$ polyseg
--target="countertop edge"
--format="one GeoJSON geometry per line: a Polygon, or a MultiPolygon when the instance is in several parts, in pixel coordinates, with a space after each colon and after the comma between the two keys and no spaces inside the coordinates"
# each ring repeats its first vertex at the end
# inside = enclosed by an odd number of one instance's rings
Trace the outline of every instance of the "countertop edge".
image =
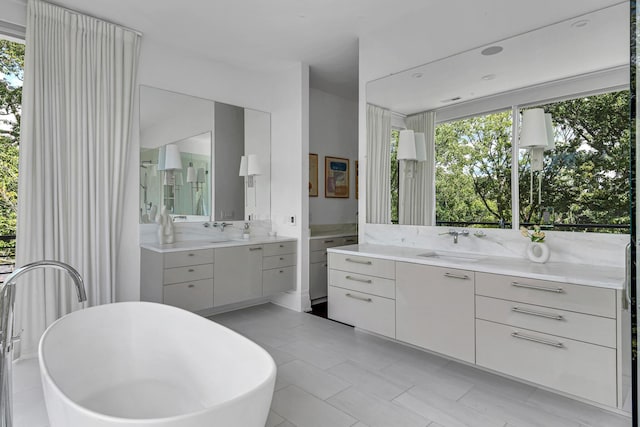
{"type": "Polygon", "coordinates": [[[170,244],[161,245],[157,243],[141,243],[140,248],[159,253],[168,253],[193,250],[208,249],[243,246],[294,241],[299,239],[292,237],[270,237],[266,236],[263,238],[259,237],[246,240],[242,239],[224,241],[222,242],[198,241],[198,240],[178,242],[170,244]]]}

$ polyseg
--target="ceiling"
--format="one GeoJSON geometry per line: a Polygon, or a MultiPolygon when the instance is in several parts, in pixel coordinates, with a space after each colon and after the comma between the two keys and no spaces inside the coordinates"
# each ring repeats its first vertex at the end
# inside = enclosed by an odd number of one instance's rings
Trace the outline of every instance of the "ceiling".
{"type": "Polygon", "coordinates": [[[445,107],[491,96],[534,87],[539,92],[540,85],[552,82],[575,81],[577,76],[592,75],[597,72],[620,69],[621,73],[610,73],[615,79],[604,80],[603,84],[618,84],[617,74],[625,76],[628,83],[629,45],[629,5],[619,4],[521,34],[397,73],[369,82],[367,86],[367,102],[390,109],[395,112],[406,115],[445,107]]]}
{"type": "Polygon", "coordinates": [[[461,1],[435,0],[183,0],[52,0],[57,4],[141,31],[145,38],[192,55],[257,70],[272,70],[296,62],[309,63],[311,86],[348,98],[357,98],[358,82],[358,40],[380,40],[380,61],[374,65],[383,74],[407,68],[527,31],[620,2],[616,0],[468,0],[461,1]]]}

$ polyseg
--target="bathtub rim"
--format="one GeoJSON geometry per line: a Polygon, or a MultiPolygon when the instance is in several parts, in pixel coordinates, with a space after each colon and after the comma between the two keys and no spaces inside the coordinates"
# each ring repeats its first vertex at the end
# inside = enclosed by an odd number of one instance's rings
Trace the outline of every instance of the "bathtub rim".
{"type": "MultiPolygon", "coordinates": [[[[129,301],[127,302],[118,302],[89,307],[69,313],[53,322],[45,331],[40,338],[38,348],[38,354],[41,382],[47,381],[47,386],[52,387],[65,403],[82,413],[109,422],[127,422],[131,424],[139,424],[143,425],[152,422],[161,422],[165,423],[178,421],[197,416],[231,405],[242,399],[254,394],[272,380],[275,388],[275,380],[277,372],[277,366],[271,355],[263,348],[253,341],[223,325],[186,310],[165,304],[142,301],[129,301]],[[53,379],[43,357],[44,342],[50,331],[57,323],[68,317],[87,310],[98,309],[105,306],[114,304],[139,305],[148,305],[161,306],[165,309],[183,312],[188,315],[196,316],[204,321],[212,322],[256,346],[268,359],[272,368],[270,374],[254,388],[248,392],[200,410],[168,417],[148,418],[126,418],[109,415],[94,411],[78,404],[59,388],[53,379]]],[[[271,390],[271,400],[273,397],[273,390],[271,390]]]]}

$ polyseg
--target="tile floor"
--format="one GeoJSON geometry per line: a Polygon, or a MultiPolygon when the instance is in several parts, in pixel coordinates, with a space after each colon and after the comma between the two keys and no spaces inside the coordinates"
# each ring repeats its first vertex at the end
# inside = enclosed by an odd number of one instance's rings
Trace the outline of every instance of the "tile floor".
{"type": "MultiPolygon", "coordinates": [[[[350,327],[315,316],[294,312],[271,304],[267,304],[214,316],[210,319],[227,326],[257,342],[269,351],[278,365],[278,375],[267,427],[338,427],[343,426],[366,427],[394,427],[413,426],[432,427],[485,426],[508,427],[630,427],[630,419],[523,384],[494,375],[374,336],[356,331],[350,327]]],[[[37,360],[18,361],[14,369],[15,427],[48,427],[40,386],[37,360]]]]}

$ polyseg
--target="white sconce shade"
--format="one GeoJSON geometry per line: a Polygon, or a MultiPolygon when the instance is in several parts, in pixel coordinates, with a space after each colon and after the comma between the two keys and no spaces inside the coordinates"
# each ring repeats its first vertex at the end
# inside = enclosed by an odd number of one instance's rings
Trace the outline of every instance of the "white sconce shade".
{"type": "Polygon", "coordinates": [[[165,169],[165,165],[166,151],[164,146],[160,147],[159,148],[158,157],[158,161],[157,170],[162,171],[166,170],[165,169]]]}
{"type": "Polygon", "coordinates": [[[416,158],[417,161],[422,162],[427,160],[426,147],[426,141],[425,134],[420,132],[415,132],[414,137],[415,135],[416,158]]]}
{"type": "Polygon", "coordinates": [[[528,148],[547,148],[548,144],[548,137],[547,128],[544,110],[540,108],[533,108],[535,109],[524,110],[522,116],[522,126],[520,134],[520,141],[519,148],[523,149],[528,148]]]}
{"type": "Polygon", "coordinates": [[[401,130],[399,135],[399,139],[397,157],[398,160],[416,160],[416,145],[414,131],[412,130],[401,130]]]}
{"type": "Polygon", "coordinates": [[[165,148],[165,157],[164,170],[182,170],[182,162],[180,156],[180,152],[178,146],[174,144],[168,144],[165,148]]]}
{"type": "Polygon", "coordinates": [[[239,171],[239,176],[246,176],[248,175],[247,170],[248,172],[248,165],[247,156],[241,156],[241,159],[239,171]]]}
{"type": "Polygon", "coordinates": [[[204,183],[205,181],[205,169],[203,168],[199,168],[197,169],[197,173],[196,182],[199,183],[204,183]]]}
{"type": "Polygon", "coordinates": [[[187,177],[186,179],[187,183],[193,183],[197,181],[196,178],[196,172],[192,162],[189,162],[189,165],[187,169],[187,177]]]}
{"type": "Polygon", "coordinates": [[[259,162],[258,156],[255,154],[250,154],[246,157],[248,158],[247,165],[247,176],[261,175],[262,171],[259,162]]]}
{"type": "Polygon", "coordinates": [[[552,120],[552,115],[549,113],[545,113],[545,122],[547,134],[547,145],[546,150],[551,150],[555,149],[555,138],[552,120]]]}

